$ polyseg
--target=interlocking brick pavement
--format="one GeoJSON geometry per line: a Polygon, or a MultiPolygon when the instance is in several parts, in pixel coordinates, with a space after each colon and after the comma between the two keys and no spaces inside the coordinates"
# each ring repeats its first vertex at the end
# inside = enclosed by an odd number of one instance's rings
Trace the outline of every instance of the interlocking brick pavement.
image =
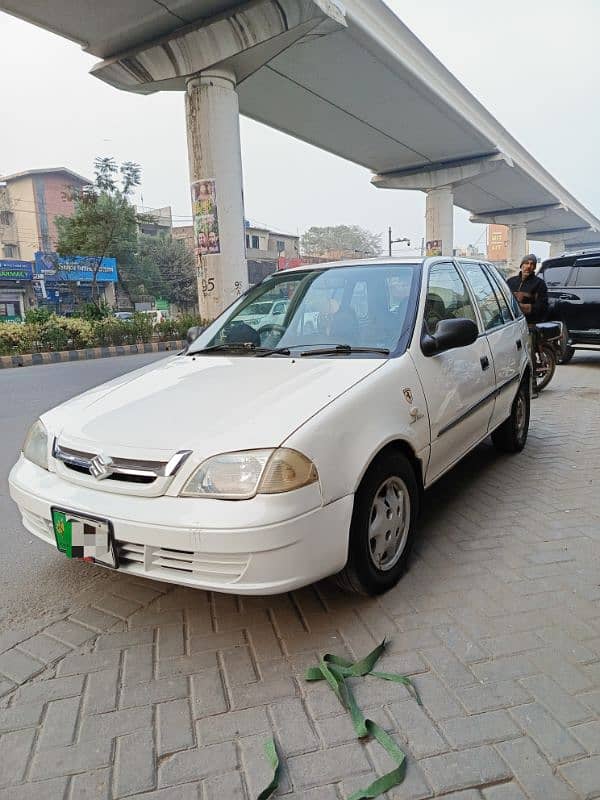
{"type": "Polygon", "coordinates": [[[0,643],[0,800],[111,800],[136,797],[146,800],[249,800],[270,780],[261,742],[274,733],[284,764],[279,794],[290,800],[339,800],[392,766],[379,745],[356,741],[350,721],[326,683],[305,683],[302,672],[325,650],[352,657],[364,655],[386,635],[392,638],[380,668],[411,675],[423,698],[421,709],[403,686],[368,677],[355,682],[357,702],[407,751],[408,767],[405,783],[387,793],[388,800],[424,800],[433,797],[461,800],[570,800],[600,797],[600,469],[600,407],[599,374],[591,367],[561,367],[556,382],[534,404],[530,443],[520,457],[499,456],[488,444],[481,447],[428,493],[422,530],[411,569],[398,587],[378,600],[344,595],[328,582],[279,597],[247,598],[211,594],[117,575],[89,604],[39,626],[5,635],[0,643]]]}

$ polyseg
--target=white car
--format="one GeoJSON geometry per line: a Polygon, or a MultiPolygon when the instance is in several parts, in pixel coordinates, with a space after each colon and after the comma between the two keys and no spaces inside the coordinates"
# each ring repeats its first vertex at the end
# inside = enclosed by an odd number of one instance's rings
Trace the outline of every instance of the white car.
{"type": "Polygon", "coordinates": [[[270,325],[274,323],[280,323],[285,315],[289,301],[284,299],[281,299],[276,301],[270,300],[254,302],[245,308],[239,316],[240,320],[253,327],[258,330],[266,325],[270,325]]]}
{"type": "Polygon", "coordinates": [[[10,491],[21,512],[26,529],[71,557],[81,557],[134,575],[211,590],[243,594],[267,594],[287,591],[335,573],[345,587],[373,595],[393,587],[404,571],[416,533],[423,492],[488,435],[502,451],[518,452],[525,446],[529,422],[531,374],[528,328],[503,279],[490,264],[438,257],[434,258],[322,264],[276,273],[238,299],[182,353],[94,388],[46,413],[32,425],[10,479],[10,491]],[[273,292],[285,292],[290,301],[282,319],[261,334],[243,322],[245,310],[273,292]]]}

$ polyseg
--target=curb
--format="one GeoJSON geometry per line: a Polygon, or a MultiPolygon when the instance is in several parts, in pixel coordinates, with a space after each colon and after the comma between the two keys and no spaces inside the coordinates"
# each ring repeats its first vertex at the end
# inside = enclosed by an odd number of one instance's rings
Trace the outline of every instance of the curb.
{"type": "Polygon", "coordinates": [[[182,350],[187,343],[183,340],[175,340],[164,342],[157,342],[116,346],[108,346],[74,350],[38,353],[9,356],[0,356],[0,369],[50,364],[135,354],[182,350]]]}

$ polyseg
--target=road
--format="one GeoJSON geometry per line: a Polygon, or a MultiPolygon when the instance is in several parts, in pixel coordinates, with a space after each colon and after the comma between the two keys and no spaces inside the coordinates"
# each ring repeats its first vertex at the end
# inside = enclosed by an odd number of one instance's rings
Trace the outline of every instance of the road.
{"type": "MultiPolygon", "coordinates": [[[[400,685],[368,677],[352,682],[359,707],[394,736],[407,756],[406,783],[386,796],[416,800],[442,796],[448,800],[576,800],[600,797],[600,465],[600,354],[582,354],[558,371],[555,379],[533,404],[530,438],[522,455],[500,455],[485,442],[428,492],[412,565],[397,587],[377,599],[340,593],[328,580],[287,595],[245,598],[187,589],[67,561],[23,532],[9,500],[2,499],[0,520],[1,605],[10,609],[4,624],[16,627],[0,636],[0,800],[119,798],[254,798],[271,779],[262,749],[265,738],[274,734],[284,766],[281,791],[290,800],[332,800],[347,796],[393,766],[375,742],[361,742],[326,682],[305,682],[305,669],[324,651],[357,660],[386,637],[390,642],[376,669],[410,675],[421,696],[422,709],[400,685]],[[44,609],[54,617],[35,618],[44,609]]],[[[4,478],[27,426],[47,405],[152,358],[121,359],[0,372],[5,406],[1,429],[4,478]]]]}
{"type": "Polygon", "coordinates": [[[167,353],[137,355],[5,370],[0,371],[0,395],[3,399],[0,422],[0,562],[3,568],[0,583],[0,632],[28,619],[69,606],[93,584],[111,579],[110,573],[98,568],[89,569],[82,563],[67,563],[63,557],[23,529],[16,507],[8,496],[7,476],[17,456],[29,426],[41,413],[71,397],[94,386],[168,355],[167,353]]]}

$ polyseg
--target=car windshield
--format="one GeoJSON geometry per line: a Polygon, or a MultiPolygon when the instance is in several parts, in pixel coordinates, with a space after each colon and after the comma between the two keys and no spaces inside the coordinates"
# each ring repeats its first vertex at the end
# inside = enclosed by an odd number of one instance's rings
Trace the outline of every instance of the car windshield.
{"type": "Polygon", "coordinates": [[[192,354],[213,349],[249,355],[272,350],[285,351],[300,348],[303,355],[309,355],[312,347],[322,355],[333,348],[335,354],[376,351],[395,351],[408,326],[412,326],[421,265],[403,263],[399,264],[366,264],[278,273],[270,277],[243,296],[210,325],[187,351],[192,354]]]}

